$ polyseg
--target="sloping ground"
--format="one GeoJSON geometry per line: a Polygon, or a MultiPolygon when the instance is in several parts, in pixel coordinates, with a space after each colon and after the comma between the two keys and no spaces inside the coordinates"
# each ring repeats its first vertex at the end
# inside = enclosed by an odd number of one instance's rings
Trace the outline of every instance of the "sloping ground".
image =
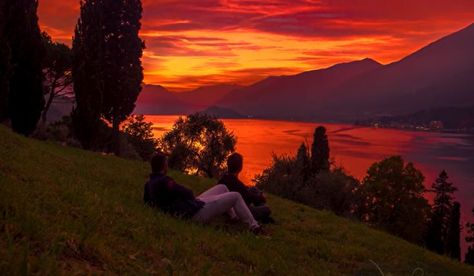
{"type": "MultiPolygon", "coordinates": [[[[275,197],[268,198],[278,224],[271,226],[273,234],[270,238],[258,237],[246,232],[243,227],[228,226],[221,224],[203,226],[176,219],[146,207],[142,203],[142,187],[148,173],[148,167],[146,163],[130,161],[20,137],[0,125],[0,275],[13,275],[25,272],[47,274],[67,273],[82,274],[222,274],[229,275],[252,274],[298,275],[353,274],[366,275],[379,274],[373,262],[379,265],[386,275],[409,275],[417,268],[423,269],[426,275],[474,275],[474,269],[430,252],[389,235],[369,228],[359,223],[340,218],[328,212],[322,212],[275,197]]],[[[214,182],[210,180],[172,173],[177,180],[200,192],[214,182]]]]}

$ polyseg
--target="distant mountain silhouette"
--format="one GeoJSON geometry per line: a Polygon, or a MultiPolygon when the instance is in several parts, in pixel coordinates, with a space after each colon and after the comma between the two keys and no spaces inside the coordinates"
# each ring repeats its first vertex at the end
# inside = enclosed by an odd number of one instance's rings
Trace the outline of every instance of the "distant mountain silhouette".
{"type": "Polygon", "coordinates": [[[137,100],[135,113],[146,114],[187,114],[203,110],[214,104],[228,93],[233,90],[240,88],[242,86],[234,85],[220,85],[201,87],[191,91],[177,93],[168,91],[165,87],[158,85],[145,85],[137,100]]]}
{"type": "Polygon", "coordinates": [[[350,119],[357,117],[362,118],[375,115],[391,115],[417,111],[423,109],[434,108],[446,106],[461,106],[474,104],[474,23],[468,27],[460,31],[447,36],[394,63],[384,66],[378,70],[364,75],[345,83],[333,92],[336,96],[326,102],[326,108],[321,106],[322,113],[332,117],[350,119]]]}
{"type": "Polygon", "coordinates": [[[176,93],[179,99],[184,102],[190,104],[204,107],[205,108],[213,105],[216,103],[232,91],[238,89],[243,88],[243,86],[235,85],[230,85],[224,84],[222,85],[206,86],[198,88],[194,90],[180,93],[176,93]]]}
{"type": "Polygon", "coordinates": [[[204,87],[190,92],[172,93],[160,86],[146,86],[137,103],[137,109],[144,113],[161,114],[186,114],[214,106],[229,109],[246,116],[287,119],[353,121],[378,116],[388,116],[413,113],[420,110],[450,106],[454,107],[474,104],[474,23],[466,28],[434,42],[399,61],[384,66],[371,59],[339,64],[323,69],[310,71],[290,76],[272,76],[247,87],[239,87],[231,85],[204,87]]]}
{"type": "Polygon", "coordinates": [[[246,88],[235,90],[223,98],[217,105],[233,109],[244,114],[260,117],[303,119],[313,112],[315,104],[319,103],[323,100],[331,96],[332,91],[341,84],[358,76],[364,73],[371,72],[382,67],[382,65],[371,59],[365,59],[360,61],[338,64],[328,68],[300,73],[296,75],[288,76],[270,77],[246,88]]]}
{"type": "Polygon", "coordinates": [[[158,85],[145,85],[137,100],[135,109],[134,113],[143,114],[161,114],[165,115],[180,114],[187,114],[199,110],[199,107],[184,102],[180,100],[177,94],[169,91],[162,86],[158,85]]]}
{"type": "Polygon", "coordinates": [[[441,39],[427,46],[397,62],[383,66],[370,59],[337,65],[326,69],[307,72],[295,76],[271,77],[242,90],[237,94],[231,93],[218,104],[248,115],[277,118],[352,121],[373,116],[399,114],[444,106],[454,106],[474,103],[474,24],[466,28],[441,39]]]}

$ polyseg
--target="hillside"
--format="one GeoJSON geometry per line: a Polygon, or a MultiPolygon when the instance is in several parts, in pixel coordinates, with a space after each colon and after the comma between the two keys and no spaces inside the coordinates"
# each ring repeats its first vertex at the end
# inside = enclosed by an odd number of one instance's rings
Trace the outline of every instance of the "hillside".
{"type": "MultiPolygon", "coordinates": [[[[270,238],[258,237],[246,232],[243,227],[228,226],[222,223],[204,226],[176,219],[144,206],[142,202],[142,188],[148,173],[148,165],[142,162],[127,160],[20,137],[0,125],[0,275],[11,275],[32,273],[51,274],[181,274],[185,275],[206,274],[240,275],[244,274],[295,275],[339,275],[343,274],[374,275],[378,273],[372,261],[378,264],[387,275],[409,275],[419,266],[429,275],[474,275],[474,269],[430,252],[387,234],[369,228],[358,223],[272,196],[268,199],[274,211],[274,216],[278,223],[269,227],[273,234],[270,238]]],[[[213,181],[172,172],[173,177],[199,192],[212,185],[213,181]]]]}

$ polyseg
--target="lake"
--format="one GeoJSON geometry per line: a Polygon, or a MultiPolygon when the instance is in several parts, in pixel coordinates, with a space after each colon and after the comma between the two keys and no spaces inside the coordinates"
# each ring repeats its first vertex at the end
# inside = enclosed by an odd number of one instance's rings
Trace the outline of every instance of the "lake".
{"type": "MultiPolygon", "coordinates": [[[[468,218],[472,220],[471,211],[474,206],[474,136],[469,134],[461,134],[411,131],[388,129],[382,129],[341,124],[245,119],[224,119],[225,126],[237,136],[237,151],[244,155],[244,170],[241,178],[250,185],[253,177],[271,164],[273,154],[295,154],[300,144],[304,142],[311,146],[313,132],[316,126],[323,125],[327,127],[332,160],[337,165],[343,166],[347,172],[362,180],[370,164],[393,155],[400,155],[407,161],[413,162],[423,173],[426,177],[425,184],[428,188],[443,169],[447,171],[451,181],[458,187],[459,191],[455,194],[457,199],[462,205],[462,218],[464,223],[468,218]]],[[[174,122],[179,116],[149,116],[145,118],[154,123],[154,133],[157,138],[171,128],[174,122]]]]}

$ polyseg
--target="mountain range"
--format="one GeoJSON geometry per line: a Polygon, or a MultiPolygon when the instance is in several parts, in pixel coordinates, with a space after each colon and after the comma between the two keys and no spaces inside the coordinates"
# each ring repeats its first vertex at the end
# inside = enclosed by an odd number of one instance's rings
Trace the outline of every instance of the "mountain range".
{"type": "Polygon", "coordinates": [[[231,85],[223,85],[204,87],[188,92],[179,93],[171,92],[160,86],[146,85],[137,102],[136,113],[157,114],[185,114],[206,109],[212,106],[234,111],[247,116],[267,118],[339,121],[351,121],[378,116],[397,115],[432,108],[473,105],[474,101],[474,23],[466,28],[442,38],[426,46],[406,57],[394,63],[383,65],[369,58],[357,61],[339,64],[326,68],[288,76],[272,76],[246,87],[231,85]]]}

